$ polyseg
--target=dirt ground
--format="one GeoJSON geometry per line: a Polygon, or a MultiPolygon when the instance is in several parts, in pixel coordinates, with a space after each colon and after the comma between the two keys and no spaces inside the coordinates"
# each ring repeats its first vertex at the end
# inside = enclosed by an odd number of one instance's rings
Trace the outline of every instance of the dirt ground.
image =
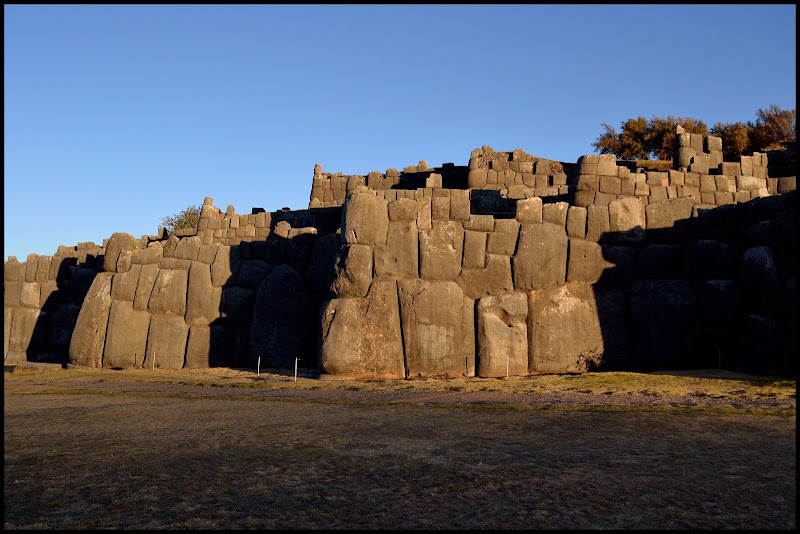
{"type": "Polygon", "coordinates": [[[34,367],[4,373],[4,528],[23,528],[271,528],[497,528],[743,528],[794,529],[796,525],[796,388],[794,380],[705,372],[638,375],[625,373],[464,380],[352,381],[294,378],[290,373],[221,369],[187,372],[87,370],[34,367]]]}

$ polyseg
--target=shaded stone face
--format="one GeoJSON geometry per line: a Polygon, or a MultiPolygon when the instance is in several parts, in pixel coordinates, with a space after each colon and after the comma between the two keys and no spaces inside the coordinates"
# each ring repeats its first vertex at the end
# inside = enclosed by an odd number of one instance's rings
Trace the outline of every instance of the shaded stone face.
{"type": "Polygon", "coordinates": [[[564,227],[548,223],[540,224],[522,224],[517,250],[512,260],[514,276],[514,288],[518,291],[527,291],[555,287],[563,284],[566,276],[567,254],[568,239],[564,227]]]}
{"type": "Polygon", "coordinates": [[[150,320],[150,314],[145,311],[134,310],[132,301],[112,301],[103,356],[103,367],[110,368],[124,368],[141,367],[144,360],[150,320]]]}
{"type": "Polygon", "coordinates": [[[113,273],[98,273],[89,289],[78,316],[69,349],[71,363],[78,365],[90,367],[101,367],[109,315],[112,301],[111,296],[111,282],[113,273]]]}

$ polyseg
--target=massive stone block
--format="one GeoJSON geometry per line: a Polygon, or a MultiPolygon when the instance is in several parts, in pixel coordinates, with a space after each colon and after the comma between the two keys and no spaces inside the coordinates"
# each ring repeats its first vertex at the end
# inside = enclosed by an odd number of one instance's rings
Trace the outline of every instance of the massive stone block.
{"type": "Polygon", "coordinates": [[[530,373],[551,373],[584,372],[601,364],[604,352],[603,333],[592,286],[580,284],[567,284],[558,287],[528,292],[528,364],[530,373]]]}
{"type": "Polygon", "coordinates": [[[389,226],[388,209],[388,202],[369,192],[355,191],[349,195],[344,205],[342,216],[343,235],[347,243],[354,244],[385,245],[389,226]]]}
{"type": "Polygon", "coordinates": [[[146,356],[142,367],[148,369],[154,368],[179,369],[184,366],[187,341],[189,329],[182,316],[170,315],[152,315],[147,338],[146,356]]]}
{"type": "Polygon", "coordinates": [[[122,368],[141,367],[144,360],[147,342],[150,319],[150,314],[145,311],[134,310],[132,301],[117,300],[112,302],[108,323],[103,356],[103,367],[110,368],[122,368]]]}
{"type": "Polygon", "coordinates": [[[401,334],[396,282],[392,281],[375,281],[366,298],[347,298],[333,299],[324,305],[321,314],[321,342],[319,348],[321,366],[326,373],[357,378],[401,378],[405,377],[403,346],[401,334]]]}
{"type": "Polygon", "coordinates": [[[483,377],[496,377],[526,375],[528,371],[528,349],[526,320],[528,309],[527,296],[523,293],[511,292],[500,295],[478,299],[476,308],[478,328],[477,335],[478,350],[477,375],[483,377]]]}
{"type": "Polygon", "coordinates": [[[616,242],[638,242],[643,240],[645,236],[646,220],[644,206],[638,199],[630,197],[616,200],[609,203],[609,238],[616,242]]]}
{"type": "Polygon", "coordinates": [[[248,325],[251,319],[256,292],[250,289],[238,287],[223,287],[222,291],[220,309],[220,318],[226,324],[234,324],[240,326],[248,325]]]}
{"type": "Polygon", "coordinates": [[[234,284],[240,268],[240,258],[238,246],[226,246],[220,246],[211,266],[212,274],[212,282],[215,287],[229,286],[234,284]]]}
{"type": "Polygon", "coordinates": [[[295,357],[301,359],[306,366],[316,365],[316,355],[314,349],[317,314],[313,308],[302,275],[286,264],[277,267],[262,281],[256,293],[250,328],[250,341],[249,346],[251,367],[255,367],[255,359],[261,356],[262,366],[279,368],[293,368],[295,363],[295,357]]]}
{"type": "Polygon", "coordinates": [[[481,269],[462,269],[461,274],[456,278],[456,282],[470,299],[475,299],[505,293],[514,290],[511,269],[511,262],[509,256],[493,254],[485,254],[485,267],[481,269]]]}
{"type": "Polygon", "coordinates": [[[97,274],[84,300],[79,313],[69,348],[70,362],[76,365],[91,367],[101,367],[108,320],[112,301],[111,296],[111,282],[113,273],[105,272],[97,274]]]}
{"type": "Polygon", "coordinates": [[[141,266],[138,280],[133,301],[134,309],[139,310],[147,310],[147,308],[152,290],[159,271],[158,265],[154,264],[146,264],[141,266]]]}
{"type": "Polygon", "coordinates": [[[650,203],[645,209],[647,234],[648,239],[672,242],[684,240],[688,236],[690,218],[692,214],[692,202],[689,197],[675,198],[650,203]]]}
{"type": "Polygon", "coordinates": [[[188,278],[188,270],[164,269],[160,269],[156,278],[154,286],[150,296],[147,310],[154,314],[167,314],[178,315],[183,318],[186,310],[186,301],[188,278]]]}
{"type": "Polygon", "coordinates": [[[139,248],[139,241],[130,234],[118,232],[113,234],[109,239],[106,245],[103,263],[103,271],[108,272],[117,272],[117,261],[122,251],[133,251],[139,248]]]}
{"type": "Polygon", "coordinates": [[[373,261],[373,247],[366,245],[346,245],[339,252],[334,261],[334,278],[330,289],[337,297],[365,297],[372,281],[373,261]]]}
{"type": "Polygon", "coordinates": [[[13,316],[13,308],[4,305],[4,362],[7,358],[9,353],[10,341],[10,336],[12,324],[13,316]]]}
{"type": "Polygon", "coordinates": [[[474,316],[473,301],[465,296],[457,284],[451,281],[439,281],[412,280],[398,282],[400,310],[407,375],[411,377],[452,376],[474,376],[475,368],[474,325],[474,316]]]}
{"type": "Polygon", "coordinates": [[[569,238],[569,258],[567,266],[566,282],[575,282],[593,284],[597,282],[600,278],[606,265],[603,255],[601,245],[594,242],[581,239],[569,238]]]}
{"type": "Polygon", "coordinates": [[[187,324],[192,325],[198,324],[207,325],[219,317],[222,292],[222,287],[213,287],[210,266],[200,261],[193,261],[189,271],[187,293],[185,320],[187,324]]]}
{"type": "Polygon", "coordinates": [[[514,288],[518,291],[526,291],[559,286],[565,282],[567,258],[567,251],[568,239],[564,227],[548,223],[540,224],[523,224],[521,230],[516,253],[512,259],[514,282],[514,288]]]}
{"type": "Polygon", "coordinates": [[[130,269],[124,272],[119,272],[113,275],[111,289],[111,296],[113,300],[124,300],[132,303],[135,299],[139,276],[142,266],[138,264],[130,266],[130,269]]]}
{"type": "Polygon", "coordinates": [[[390,223],[386,245],[374,247],[374,274],[377,279],[390,278],[419,278],[419,273],[418,250],[419,252],[418,233],[416,223],[416,219],[409,221],[394,221],[390,223]]]}
{"type": "Polygon", "coordinates": [[[189,330],[184,367],[188,369],[205,368],[209,367],[211,355],[211,335],[212,327],[207,325],[196,324],[190,326],[189,330]]]}
{"type": "Polygon", "coordinates": [[[460,274],[463,247],[464,231],[462,224],[458,222],[446,221],[433,221],[431,230],[419,232],[420,266],[420,278],[427,280],[453,280],[460,274]]]}
{"type": "Polygon", "coordinates": [[[633,282],[628,294],[629,322],[631,338],[631,356],[635,365],[642,369],[680,369],[692,365],[696,359],[699,342],[699,321],[695,296],[689,281],[678,279],[663,279],[661,280],[638,280],[633,282]]]}

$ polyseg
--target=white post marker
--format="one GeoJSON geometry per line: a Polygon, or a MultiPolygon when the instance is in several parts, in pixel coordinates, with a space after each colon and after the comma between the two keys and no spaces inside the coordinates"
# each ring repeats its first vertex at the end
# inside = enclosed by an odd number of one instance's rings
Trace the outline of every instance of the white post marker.
{"type": "Polygon", "coordinates": [[[152,357],[153,355],[152,362],[152,370],[154,371],[155,356],[155,352],[153,352],[152,357]]]}
{"type": "Polygon", "coordinates": [[[258,359],[257,368],[257,376],[260,376],[260,361],[261,357],[259,355],[258,359]]]}
{"type": "Polygon", "coordinates": [[[294,380],[296,383],[297,379],[298,361],[298,358],[296,358],[295,363],[295,375],[294,380]]]}
{"type": "Polygon", "coordinates": [[[510,357],[508,353],[507,354],[507,379],[509,376],[509,359],[510,357]]]}

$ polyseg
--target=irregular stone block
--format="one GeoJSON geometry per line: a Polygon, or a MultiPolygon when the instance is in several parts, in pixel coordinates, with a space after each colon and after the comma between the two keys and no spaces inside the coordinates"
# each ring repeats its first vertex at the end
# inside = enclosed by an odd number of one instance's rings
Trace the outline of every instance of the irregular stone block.
{"type": "Polygon", "coordinates": [[[4,363],[7,358],[9,353],[10,343],[10,337],[13,318],[13,308],[4,305],[4,363]]]}
{"type": "Polygon", "coordinates": [[[569,238],[569,258],[567,266],[566,281],[568,283],[572,282],[593,284],[597,282],[600,278],[606,265],[606,263],[603,257],[602,248],[598,243],[581,239],[569,238]]]}
{"type": "Polygon", "coordinates": [[[450,198],[443,196],[435,196],[432,198],[431,209],[431,216],[432,220],[449,220],[450,212],[450,198]]]}
{"type": "Polygon", "coordinates": [[[541,197],[534,197],[522,200],[518,200],[516,204],[516,220],[520,223],[541,223],[543,220],[543,205],[541,197]]]}
{"type": "Polygon", "coordinates": [[[644,207],[641,202],[634,198],[625,198],[610,202],[609,207],[609,237],[618,242],[639,241],[644,239],[646,223],[644,207]]]}
{"type": "Polygon", "coordinates": [[[601,364],[604,352],[603,334],[593,290],[591,286],[579,284],[568,284],[558,287],[528,292],[528,370],[532,373],[554,373],[585,372],[601,364]]]}
{"type": "Polygon", "coordinates": [[[179,270],[188,271],[191,266],[191,260],[181,259],[168,257],[170,258],[163,258],[158,265],[161,270],[179,270]]]}
{"type": "Polygon", "coordinates": [[[682,269],[683,251],[681,245],[654,243],[649,243],[644,246],[639,248],[636,255],[635,266],[635,270],[637,278],[675,277],[682,275],[682,269]]]}
{"type": "Polygon", "coordinates": [[[202,243],[201,239],[195,235],[195,236],[181,238],[177,244],[172,257],[176,259],[192,260],[193,261],[198,259],[199,254],[202,243]]]}
{"type": "Polygon", "coordinates": [[[782,292],[782,278],[775,258],[773,246],[760,246],[746,249],[741,257],[741,266],[739,279],[742,295],[750,310],[760,315],[771,317],[778,317],[781,313],[780,300],[777,296],[782,292]]]}
{"type": "Polygon", "coordinates": [[[413,200],[405,198],[403,198],[393,201],[388,204],[388,216],[390,221],[415,221],[417,217],[417,203],[413,200]]]}
{"type": "Polygon", "coordinates": [[[322,368],[327,374],[359,378],[405,378],[405,372],[396,283],[392,281],[376,281],[372,286],[367,297],[362,299],[350,298],[333,299],[325,304],[321,313],[322,333],[319,351],[322,368]]]}
{"type": "Polygon", "coordinates": [[[201,324],[208,325],[220,316],[220,311],[222,288],[213,286],[211,276],[210,266],[198,261],[194,261],[189,271],[186,304],[185,322],[190,325],[201,324]]]}
{"type": "Polygon", "coordinates": [[[213,263],[211,264],[212,284],[217,287],[232,285],[237,277],[240,267],[240,256],[238,252],[238,246],[232,246],[224,245],[219,247],[213,263]]]}
{"type": "Polygon", "coordinates": [[[164,253],[161,246],[149,246],[146,248],[132,253],[130,261],[132,265],[139,264],[158,264],[164,258],[164,253]]]}
{"type": "Polygon", "coordinates": [[[112,301],[108,323],[103,356],[103,367],[110,368],[125,368],[142,367],[147,346],[148,333],[150,321],[150,314],[145,311],[134,310],[132,301],[122,300],[112,301]]]}
{"type": "Polygon", "coordinates": [[[586,240],[598,242],[605,234],[609,232],[609,212],[607,206],[599,206],[593,205],[587,207],[587,221],[586,240]]]}
{"type": "Polygon", "coordinates": [[[383,246],[375,246],[374,251],[374,273],[376,278],[419,278],[418,254],[419,246],[416,220],[408,222],[390,222],[387,240],[387,244],[383,246]]]}
{"type": "Polygon", "coordinates": [[[569,206],[568,202],[557,202],[543,205],[543,222],[562,226],[563,228],[566,224],[567,214],[569,206]]]}
{"type": "Polygon", "coordinates": [[[50,267],[52,260],[52,256],[40,256],[37,265],[36,272],[34,278],[35,281],[40,284],[45,282],[49,279],[49,275],[50,267]]]}
{"type": "Polygon", "coordinates": [[[514,254],[519,233],[520,223],[513,219],[496,219],[494,223],[494,231],[488,235],[488,239],[487,252],[491,254],[500,254],[510,256],[514,254]]]}
{"type": "Polygon", "coordinates": [[[132,302],[135,298],[138,281],[142,265],[137,264],[132,266],[127,272],[118,272],[114,274],[112,278],[111,294],[112,300],[124,300],[132,302]]]}
{"type": "Polygon", "coordinates": [[[419,244],[420,256],[419,261],[420,277],[427,280],[454,280],[461,271],[461,263],[463,247],[464,231],[461,223],[449,221],[434,221],[431,230],[419,232],[419,244]]]}
{"type": "Polygon", "coordinates": [[[277,266],[262,282],[256,292],[250,327],[250,366],[255,367],[255,358],[262,357],[262,365],[278,368],[294,368],[295,358],[299,358],[308,364],[316,365],[317,356],[313,351],[316,340],[315,324],[318,317],[307,291],[303,277],[288,265],[277,266]]]}
{"type": "Polygon", "coordinates": [[[135,292],[133,303],[134,309],[139,310],[147,310],[147,308],[154,284],[159,271],[158,266],[153,264],[146,264],[141,266],[135,292]]]}
{"type": "Polygon", "coordinates": [[[568,207],[566,225],[567,236],[576,238],[584,239],[586,235],[587,215],[587,208],[575,206],[568,207]]]}
{"type": "Polygon", "coordinates": [[[488,177],[487,169],[470,169],[468,175],[468,188],[482,188],[486,186],[488,177]]]}
{"type": "Polygon", "coordinates": [[[106,272],[117,272],[117,261],[121,251],[127,251],[132,252],[139,248],[139,241],[131,235],[126,233],[116,232],[110,237],[106,246],[103,264],[103,270],[106,272]]]}
{"type": "Polygon", "coordinates": [[[528,371],[528,351],[526,318],[528,310],[527,296],[523,293],[511,292],[500,295],[478,299],[476,310],[478,327],[477,335],[478,349],[478,377],[494,377],[526,375],[528,371]]]}
{"type": "Polygon", "coordinates": [[[483,269],[485,265],[485,258],[487,239],[487,232],[481,232],[465,231],[464,238],[464,249],[463,254],[462,269],[483,269]]]}
{"type": "Polygon", "coordinates": [[[342,224],[345,241],[349,244],[385,245],[389,226],[388,209],[388,202],[368,192],[355,191],[349,195],[342,212],[342,224]]]}
{"type": "Polygon", "coordinates": [[[597,175],[604,176],[617,177],[616,156],[612,154],[600,154],[599,157],[597,172],[597,175]]]}
{"type": "Polygon", "coordinates": [[[146,369],[158,368],[163,369],[179,369],[184,367],[189,327],[184,321],[183,317],[174,315],[153,315],[150,320],[150,324],[147,339],[146,356],[142,366],[146,369]]]}
{"type": "Polygon", "coordinates": [[[453,221],[467,221],[470,216],[470,203],[468,193],[466,190],[452,190],[450,197],[450,210],[449,219],[453,221]]]}
{"type": "Polygon", "coordinates": [[[688,235],[689,227],[689,220],[692,214],[692,200],[687,197],[669,199],[650,203],[645,208],[647,235],[650,239],[673,242],[685,240],[688,235]]]}
{"type": "Polygon", "coordinates": [[[604,193],[615,194],[621,194],[622,190],[622,182],[618,177],[614,176],[601,176],[599,183],[599,191],[604,193]]]}
{"type": "Polygon", "coordinates": [[[398,282],[398,292],[406,368],[409,377],[455,376],[475,376],[474,317],[473,301],[466,296],[454,281],[403,280],[398,282]]]}
{"type": "Polygon", "coordinates": [[[196,324],[190,326],[189,330],[184,368],[190,369],[205,368],[210,367],[211,357],[211,338],[212,326],[196,324]]]}
{"type": "Polygon", "coordinates": [[[491,215],[477,215],[473,214],[468,221],[464,221],[462,225],[465,230],[480,232],[492,232],[494,229],[494,217],[491,215]]]}
{"type": "Polygon", "coordinates": [[[432,214],[431,213],[432,208],[431,205],[432,200],[431,197],[424,197],[417,201],[417,224],[418,230],[429,230],[431,227],[432,214]]]}
{"type": "Polygon", "coordinates": [[[469,298],[474,299],[514,291],[511,269],[511,262],[509,256],[493,254],[486,254],[485,267],[481,269],[474,269],[464,268],[455,281],[469,298]]]}
{"type": "Polygon", "coordinates": [[[148,304],[148,312],[155,314],[169,314],[181,316],[182,321],[186,310],[186,302],[188,278],[188,271],[180,270],[160,269],[156,278],[150,297],[148,304]]]}
{"type": "Polygon", "coordinates": [[[69,350],[70,362],[76,365],[91,367],[101,367],[108,320],[112,302],[111,295],[111,288],[112,272],[98,273],[92,283],[82,304],[75,326],[69,350]]]}
{"type": "Polygon", "coordinates": [[[365,297],[372,281],[373,263],[373,251],[371,246],[365,245],[347,245],[341,249],[334,262],[334,277],[330,290],[339,297],[365,297]]]}
{"type": "Polygon", "coordinates": [[[19,305],[26,307],[39,309],[41,308],[40,301],[40,295],[41,291],[40,284],[35,282],[22,282],[19,295],[19,305]]]}
{"type": "Polygon", "coordinates": [[[521,230],[516,253],[512,259],[514,286],[517,291],[529,291],[535,289],[542,289],[563,284],[565,280],[568,239],[564,227],[548,223],[540,224],[523,224],[521,230]]]}

